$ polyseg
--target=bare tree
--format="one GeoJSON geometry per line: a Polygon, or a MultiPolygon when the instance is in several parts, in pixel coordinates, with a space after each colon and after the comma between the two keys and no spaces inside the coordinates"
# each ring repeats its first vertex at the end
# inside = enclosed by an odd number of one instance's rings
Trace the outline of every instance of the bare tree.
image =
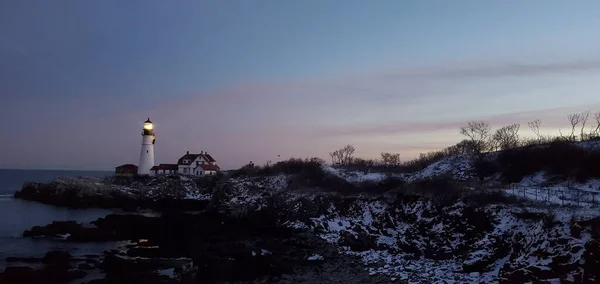
{"type": "Polygon", "coordinates": [[[476,142],[475,144],[473,141],[468,139],[465,139],[450,148],[453,148],[448,151],[452,153],[456,152],[459,154],[472,154],[476,153],[478,147],[476,142]]]}
{"type": "Polygon", "coordinates": [[[393,154],[388,152],[382,152],[381,155],[383,163],[388,166],[396,166],[400,164],[400,154],[398,153],[393,154]]]}
{"type": "Polygon", "coordinates": [[[342,148],[329,153],[330,157],[332,158],[332,162],[335,166],[335,164],[349,165],[352,161],[355,150],[354,146],[350,145],[346,145],[346,146],[342,148]]]}
{"type": "Polygon", "coordinates": [[[583,119],[581,114],[569,114],[568,117],[569,120],[571,125],[571,133],[569,137],[568,137],[571,141],[575,140],[575,130],[578,124],[582,122],[582,118],[583,119]]]}
{"type": "Polygon", "coordinates": [[[541,120],[537,119],[536,120],[529,122],[528,121],[528,125],[532,130],[535,134],[539,143],[541,140],[540,129],[542,122],[541,120]]]}
{"type": "Polygon", "coordinates": [[[520,128],[520,124],[513,124],[511,125],[505,126],[497,130],[492,137],[492,142],[493,140],[495,146],[501,150],[505,150],[515,148],[519,145],[519,139],[518,132],[520,128]]]}
{"type": "Polygon", "coordinates": [[[352,162],[352,167],[356,169],[360,170],[365,174],[367,174],[373,166],[375,163],[372,159],[368,159],[368,160],[360,158],[355,158],[352,162]]]}
{"type": "Polygon", "coordinates": [[[342,152],[344,157],[342,163],[346,164],[347,165],[351,163],[353,159],[353,155],[355,151],[355,147],[352,145],[346,145],[344,148],[340,149],[342,152]]]}
{"type": "Polygon", "coordinates": [[[596,124],[594,128],[592,128],[590,135],[592,137],[597,137],[600,133],[599,134],[600,128],[600,112],[598,112],[594,114],[594,116],[596,124]]]}
{"type": "Polygon", "coordinates": [[[329,153],[329,154],[332,159],[332,164],[335,165],[342,164],[344,156],[343,152],[340,150],[336,150],[334,151],[329,153]]]}
{"type": "Polygon", "coordinates": [[[467,126],[461,128],[460,134],[467,136],[475,147],[475,153],[479,154],[483,153],[486,149],[488,141],[490,134],[491,128],[486,122],[482,122],[472,121],[474,122],[469,122],[467,126]]]}
{"type": "Polygon", "coordinates": [[[586,136],[584,132],[586,124],[589,118],[590,112],[591,111],[585,111],[580,114],[581,126],[580,137],[581,141],[585,140],[585,136],[586,136]]]}

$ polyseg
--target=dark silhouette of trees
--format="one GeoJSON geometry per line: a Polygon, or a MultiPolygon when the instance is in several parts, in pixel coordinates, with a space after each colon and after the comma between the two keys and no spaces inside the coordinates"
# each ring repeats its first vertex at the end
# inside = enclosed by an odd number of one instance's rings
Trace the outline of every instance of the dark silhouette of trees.
{"type": "Polygon", "coordinates": [[[381,158],[384,165],[389,166],[398,166],[400,163],[400,155],[399,153],[395,153],[383,152],[381,154],[381,158]]]}

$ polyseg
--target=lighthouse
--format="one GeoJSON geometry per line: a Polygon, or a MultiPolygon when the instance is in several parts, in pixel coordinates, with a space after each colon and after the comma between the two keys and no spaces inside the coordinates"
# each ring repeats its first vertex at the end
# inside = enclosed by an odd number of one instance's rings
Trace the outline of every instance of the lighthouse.
{"type": "Polygon", "coordinates": [[[142,137],[143,137],[141,150],[140,159],[138,170],[138,174],[144,175],[148,175],[151,173],[151,169],[154,165],[154,150],[155,136],[153,124],[148,117],[148,120],[144,122],[143,126],[142,137]]]}

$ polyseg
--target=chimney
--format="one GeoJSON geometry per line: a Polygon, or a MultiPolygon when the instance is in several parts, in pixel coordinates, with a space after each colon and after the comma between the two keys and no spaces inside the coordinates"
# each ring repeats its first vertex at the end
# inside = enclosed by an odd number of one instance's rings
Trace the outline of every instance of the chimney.
{"type": "Polygon", "coordinates": [[[189,151],[186,151],[186,154],[189,154],[189,151]]]}
{"type": "Polygon", "coordinates": [[[200,154],[204,154],[204,151],[201,151],[200,154]]]}

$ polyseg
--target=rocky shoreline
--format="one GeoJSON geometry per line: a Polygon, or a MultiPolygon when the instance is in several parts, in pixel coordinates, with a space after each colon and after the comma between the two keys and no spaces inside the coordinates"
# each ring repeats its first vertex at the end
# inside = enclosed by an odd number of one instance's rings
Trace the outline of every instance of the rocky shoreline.
{"type": "MultiPolygon", "coordinates": [[[[10,267],[0,274],[0,283],[64,283],[82,279],[91,274],[103,274],[104,278],[92,280],[86,283],[248,283],[255,281],[285,283],[301,283],[296,280],[288,282],[298,270],[307,271],[315,270],[320,264],[325,263],[321,257],[310,259],[313,255],[324,256],[329,263],[345,258],[347,263],[355,263],[354,277],[375,279],[358,266],[358,262],[350,257],[339,254],[334,246],[317,237],[302,230],[281,227],[271,218],[260,213],[252,214],[242,217],[231,217],[212,210],[196,214],[182,213],[164,213],[159,217],[112,214],[94,221],[88,226],[74,222],[54,222],[42,227],[35,227],[22,233],[25,238],[50,238],[71,243],[125,241],[126,245],[120,250],[107,251],[100,255],[77,259],[70,256],[67,252],[51,251],[43,258],[8,258],[6,262],[36,264],[42,266],[37,269],[22,266],[10,267]]],[[[346,279],[343,283],[356,283],[346,279]]],[[[316,279],[307,279],[311,284],[316,279]]]]}
{"type": "MultiPolygon", "coordinates": [[[[341,194],[319,190],[303,190],[300,182],[307,182],[313,187],[316,179],[292,174],[273,174],[265,176],[247,176],[198,181],[168,177],[146,180],[116,181],[83,181],[61,181],[45,184],[26,184],[18,196],[61,206],[108,205],[133,210],[149,208],[158,213],[152,216],[135,214],[112,214],[87,224],[72,222],[56,222],[24,231],[23,236],[29,238],[48,238],[70,243],[119,242],[123,244],[120,249],[82,258],[67,258],[64,252],[48,252],[63,257],[53,262],[46,258],[6,259],[16,265],[0,275],[0,281],[40,279],[69,279],[71,283],[472,283],[520,283],[527,282],[596,283],[600,278],[597,267],[600,263],[600,219],[596,213],[586,215],[571,208],[551,208],[505,196],[501,193],[469,190],[461,192],[440,181],[421,183],[424,193],[428,184],[435,187],[437,195],[421,195],[400,188],[386,194],[341,194]],[[23,263],[38,265],[32,268],[25,268],[23,263]],[[72,196],[68,201],[61,200],[65,196],[72,196]],[[106,200],[95,203],[89,200],[106,200]]],[[[385,186],[374,182],[368,188],[385,186]]],[[[33,283],[67,283],[58,281],[33,283]]]]}
{"type": "Polygon", "coordinates": [[[136,178],[123,178],[119,179],[111,178],[104,179],[89,177],[72,177],[59,179],[52,182],[45,183],[31,182],[25,183],[19,191],[15,192],[14,198],[38,202],[45,204],[75,209],[98,208],[110,209],[117,208],[127,211],[134,211],[142,209],[148,209],[161,212],[176,208],[180,210],[195,210],[206,207],[211,196],[206,194],[205,198],[185,198],[189,196],[195,197],[200,190],[193,180],[182,180],[178,177],[136,178]]]}

